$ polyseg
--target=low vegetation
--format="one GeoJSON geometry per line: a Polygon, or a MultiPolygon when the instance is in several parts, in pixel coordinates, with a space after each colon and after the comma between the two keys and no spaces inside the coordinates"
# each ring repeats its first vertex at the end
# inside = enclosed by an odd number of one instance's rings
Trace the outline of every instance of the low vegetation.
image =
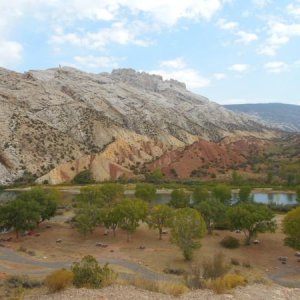
{"type": "Polygon", "coordinates": [[[186,285],[183,284],[178,282],[176,283],[167,282],[163,281],[149,280],[142,278],[135,278],[135,277],[125,281],[124,283],[127,284],[134,286],[138,288],[154,292],[166,294],[175,296],[179,296],[189,291],[189,290],[186,285]]]}
{"type": "Polygon", "coordinates": [[[107,264],[102,267],[98,264],[97,260],[92,256],[89,255],[82,258],[80,262],[73,263],[71,270],[72,270],[74,276],[73,279],[73,283],[75,287],[80,288],[84,287],[87,288],[99,288],[107,286],[112,284],[116,279],[117,275],[107,264]]]}
{"type": "Polygon", "coordinates": [[[47,276],[45,280],[45,284],[47,287],[50,293],[53,293],[61,291],[65,289],[71,285],[73,281],[74,276],[73,272],[69,271],[65,269],[61,269],[51,273],[51,274],[47,276]]]}
{"type": "Polygon", "coordinates": [[[240,247],[240,243],[238,239],[234,237],[230,236],[225,236],[227,237],[224,237],[220,243],[224,248],[233,249],[235,249],[240,247]]]}
{"type": "Polygon", "coordinates": [[[290,211],[285,217],[283,221],[283,230],[284,232],[287,236],[285,240],[286,245],[287,245],[297,250],[300,250],[300,207],[299,207],[290,211]]]}

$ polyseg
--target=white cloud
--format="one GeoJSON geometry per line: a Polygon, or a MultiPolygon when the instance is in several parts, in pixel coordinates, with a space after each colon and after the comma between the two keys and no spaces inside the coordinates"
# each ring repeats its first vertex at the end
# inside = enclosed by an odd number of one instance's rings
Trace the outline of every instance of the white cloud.
{"type": "Polygon", "coordinates": [[[102,56],[96,57],[98,56],[87,55],[89,56],[75,56],[74,59],[75,64],[73,64],[79,68],[88,69],[95,69],[118,68],[120,59],[115,57],[107,56],[102,56]]]}
{"type": "Polygon", "coordinates": [[[160,69],[150,71],[149,74],[154,74],[161,75],[165,80],[174,79],[185,83],[189,89],[197,89],[205,87],[210,84],[210,80],[204,77],[196,70],[190,67],[184,62],[183,58],[177,58],[173,60],[162,61],[160,64],[160,69]]]}
{"type": "Polygon", "coordinates": [[[181,19],[191,19],[196,20],[203,19],[208,20],[221,9],[224,4],[231,1],[225,0],[187,0],[183,1],[165,0],[139,1],[141,0],[103,0],[99,1],[91,0],[68,0],[62,1],[54,0],[50,1],[38,0],[14,0],[10,1],[1,1],[6,3],[0,4],[1,12],[4,8],[21,14],[25,11],[29,12],[33,16],[39,18],[50,18],[58,23],[63,22],[72,22],[85,19],[107,21],[115,20],[121,16],[125,8],[131,15],[136,15],[140,13],[145,14],[162,24],[175,25],[181,19]]]}
{"type": "Polygon", "coordinates": [[[281,22],[279,21],[270,21],[268,24],[268,37],[265,44],[261,46],[258,50],[258,53],[264,55],[272,56],[276,55],[278,50],[284,45],[288,44],[291,38],[300,37],[300,23],[289,23],[291,24],[281,22]]]}
{"type": "Polygon", "coordinates": [[[260,8],[263,8],[270,4],[272,1],[270,0],[253,0],[252,3],[253,1],[254,5],[260,8]]]}
{"type": "Polygon", "coordinates": [[[160,63],[160,67],[165,68],[167,68],[182,69],[186,67],[186,64],[183,58],[181,57],[180,57],[173,60],[167,60],[160,63]]]}
{"type": "Polygon", "coordinates": [[[258,40],[258,36],[256,34],[248,32],[242,31],[241,30],[236,33],[236,35],[240,38],[236,41],[244,44],[248,44],[254,41],[258,40]]]}
{"type": "Polygon", "coordinates": [[[5,67],[10,67],[15,65],[21,61],[22,57],[23,46],[19,43],[14,41],[0,40],[0,66],[5,67]]]}
{"type": "Polygon", "coordinates": [[[250,66],[247,64],[235,64],[231,65],[228,69],[232,71],[234,71],[240,73],[246,72],[249,68],[250,66]]]}
{"type": "Polygon", "coordinates": [[[227,21],[226,19],[219,19],[217,23],[218,27],[224,30],[233,30],[238,28],[239,27],[239,23],[231,21],[227,21]]]}
{"type": "Polygon", "coordinates": [[[107,45],[114,43],[124,45],[130,44],[134,44],[140,46],[145,47],[151,44],[151,41],[140,39],[138,37],[142,28],[143,24],[139,23],[134,23],[130,25],[130,28],[127,24],[120,22],[116,22],[111,25],[111,27],[102,29],[96,32],[88,32],[66,33],[60,30],[55,34],[51,37],[50,41],[53,45],[58,46],[56,45],[70,44],[74,46],[90,49],[104,50],[107,45]]]}
{"type": "Polygon", "coordinates": [[[275,73],[281,73],[287,71],[289,69],[289,65],[284,62],[280,61],[272,61],[274,62],[269,62],[265,64],[264,63],[264,67],[268,72],[275,73]]]}
{"type": "Polygon", "coordinates": [[[124,6],[132,10],[143,12],[148,14],[161,23],[165,24],[172,25],[176,24],[180,19],[192,19],[196,20],[203,19],[209,20],[216,12],[220,10],[223,4],[227,2],[223,0],[187,0],[183,1],[165,0],[154,0],[150,1],[132,0],[119,0],[121,6],[124,6]]]}
{"type": "Polygon", "coordinates": [[[258,36],[256,34],[249,32],[244,31],[239,29],[240,26],[239,23],[231,21],[229,21],[225,19],[219,19],[217,23],[217,26],[223,30],[230,31],[235,35],[238,37],[236,41],[238,43],[246,44],[250,44],[252,42],[257,40],[258,38],[258,36]]]}
{"type": "Polygon", "coordinates": [[[300,1],[297,1],[297,3],[290,3],[287,7],[287,12],[291,15],[295,17],[300,17],[300,1]]]}
{"type": "Polygon", "coordinates": [[[225,79],[227,76],[226,74],[222,73],[216,73],[212,76],[216,79],[219,80],[225,79]]]}

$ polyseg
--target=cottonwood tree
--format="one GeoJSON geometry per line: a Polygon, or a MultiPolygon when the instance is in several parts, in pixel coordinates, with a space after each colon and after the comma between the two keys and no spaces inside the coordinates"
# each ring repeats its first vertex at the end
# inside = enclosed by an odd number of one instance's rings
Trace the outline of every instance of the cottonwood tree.
{"type": "Polygon", "coordinates": [[[246,202],[250,200],[251,191],[252,191],[251,187],[247,186],[244,186],[240,188],[239,193],[239,201],[242,202],[246,202]]]}
{"type": "Polygon", "coordinates": [[[270,232],[274,232],[276,229],[276,222],[273,220],[274,216],[273,212],[267,207],[262,204],[250,203],[243,203],[233,207],[228,210],[227,215],[230,224],[233,229],[238,229],[242,230],[245,235],[245,244],[248,245],[250,244],[252,239],[258,235],[258,233],[270,232]]]}
{"type": "Polygon", "coordinates": [[[208,230],[208,234],[212,234],[214,229],[217,224],[221,225],[221,226],[225,224],[227,219],[226,213],[227,209],[227,206],[218,200],[216,199],[211,199],[209,200],[203,201],[196,205],[195,208],[200,212],[204,219],[208,230]]]}
{"type": "Polygon", "coordinates": [[[288,212],[283,221],[283,231],[287,236],[285,240],[285,244],[297,250],[300,250],[300,207],[298,207],[288,212]]]}
{"type": "Polygon", "coordinates": [[[199,186],[195,188],[193,192],[193,204],[196,205],[201,202],[203,201],[207,201],[210,197],[209,191],[206,188],[199,186]]]}
{"type": "Polygon", "coordinates": [[[39,204],[35,201],[29,199],[25,201],[22,199],[18,198],[0,206],[0,226],[1,230],[14,230],[16,234],[16,238],[19,239],[19,233],[23,231],[30,230],[35,228],[40,219],[40,208],[39,204]]]}
{"type": "Polygon", "coordinates": [[[162,237],[163,228],[168,227],[172,224],[171,223],[173,215],[173,209],[167,205],[155,205],[150,211],[146,221],[149,227],[151,228],[158,229],[159,235],[159,241],[160,239],[161,241],[162,237]]]}
{"type": "Polygon", "coordinates": [[[116,208],[120,217],[120,221],[119,224],[120,228],[121,228],[127,231],[127,240],[129,243],[130,239],[130,235],[135,232],[138,226],[140,221],[145,221],[148,211],[148,205],[145,201],[138,199],[131,200],[127,199],[125,199],[119,204],[118,204],[116,208]]]}
{"type": "Polygon", "coordinates": [[[108,229],[112,229],[113,231],[113,235],[115,238],[116,234],[116,230],[120,223],[123,216],[122,212],[121,211],[117,205],[116,207],[115,207],[108,209],[104,209],[103,218],[103,222],[106,228],[108,229]]]}
{"type": "Polygon", "coordinates": [[[154,185],[150,184],[142,183],[138,183],[140,184],[136,184],[135,196],[138,198],[139,198],[150,203],[156,199],[156,189],[154,185]]]}
{"type": "Polygon", "coordinates": [[[60,192],[56,190],[47,190],[47,191],[39,187],[35,187],[30,190],[22,193],[18,195],[18,199],[20,199],[23,201],[34,201],[39,205],[38,209],[40,216],[40,218],[37,223],[37,227],[38,225],[46,220],[48,220],[54,216],[55,216],[57,209],[58,204],[62,197],[60,192]]]}
{"type": "Polygon", "coordinates": [[[187,260],[191,260],[194,249],[200,248],[200,239],[205,235],[206,231],[206,226],[205,222],[200,213],[196,210],[192,208],[182,208],[175,211],[171,227],[171,242],[177,245],[181,250],[186,261],[187,260]]]}
{"type": "Polygon", "coordinates": [[[230,204],[231,198],[232,196],[230,187],[226,186],[228,185],[221,184],[219,184],[215,186],[212,192],[214,198],[215,198],[225,204],[230,204]]]}
{"type": "Polygon", "coordinates": [[[104,205],[103,194],[100,186],[90,186],[88,187],[84,187],[80,189],[80,193],[77,197],[77,203],[79,207],[84,206],[82,207],[89,206],[96,206],[101,207],[104,205]]]}
{"type": "Polygon", "coordinates": [[[101,213],[100,209],[94,206],[87,206],[81,208],[77,210],[74,219],[74,225],[78,232],[85,236],[89,233],[93,233],[95,229],[101,222],[101,213]]]}
{"type": "Polygon", "coordinates": [[[101,197],[103,201],[103,205],[107,207],[112,207],[116,204],[120,202],[124,197],[124,186],[118,183],[105,183],[107,184],[103,184],[100,189],[101,193],[101,197]]]}
{"type": "Polygon", "coordinates": [[[171,199],[169,203],[169,205],[175,208],[184,208],[189,206],[189,197],[185,192],[183,189],[176,189],[172,191],[171,195],[171,199]]]}

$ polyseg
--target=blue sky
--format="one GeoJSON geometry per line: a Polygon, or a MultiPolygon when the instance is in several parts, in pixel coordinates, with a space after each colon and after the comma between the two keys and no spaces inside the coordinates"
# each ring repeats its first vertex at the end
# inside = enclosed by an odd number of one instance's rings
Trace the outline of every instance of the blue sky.
{"type": "Polygon", "coordinates": [[[172,78],[185,82],[190,90],[206,96],[220,104],[235,103],[278,102],[300,104],[300,0],[128,0],[0,0],[0,66],[22,72],[31,69],[42,69],[68,65],[87,71],[97,73],[123,67],[162,75],[165,79],[172,78]]]}

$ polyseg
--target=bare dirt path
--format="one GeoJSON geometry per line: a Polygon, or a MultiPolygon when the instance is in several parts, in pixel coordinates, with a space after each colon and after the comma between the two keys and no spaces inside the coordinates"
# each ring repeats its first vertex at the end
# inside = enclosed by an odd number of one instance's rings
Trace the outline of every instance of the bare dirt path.
{"type": "MultiPolygon", "coordinates": [[[[44,261],[38,260],[20,255],[19,253],[13,250],[6,248],[0,248],[0,271],[11,274],[17,274],[40,275],[45,275],[57,269],[62,268],[69,268],[73,262],[69,261],[44,261]],[[10,268],[10,264],[14,265],[10,268]],[[22,267],[27,267],[23,269],[22,267]]],[[[102,264],[107,263],[125,268],[133,272],[135,276],[143,277],[144,278],[150,280],[175,281],[174,277],[156,272],[149,269],[131,261],[122,259],[112,258],[104,258],[102,257],[97,260],[102,264]]],[[[121,273],[121,276],[126,277],[133,276],[126,273],[121,273]]]]}

